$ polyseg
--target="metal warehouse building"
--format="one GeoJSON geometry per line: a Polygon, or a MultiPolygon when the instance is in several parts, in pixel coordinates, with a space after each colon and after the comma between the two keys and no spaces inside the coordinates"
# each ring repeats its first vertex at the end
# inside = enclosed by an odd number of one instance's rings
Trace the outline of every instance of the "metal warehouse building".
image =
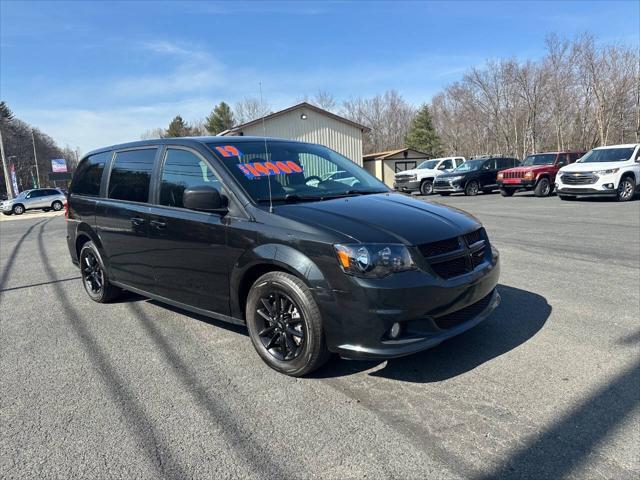
{"type": "Polygon", "coordinates": [[[363,134],[371,129],[305,102],[296,105],[235,127],[220,134],[230,136],[264,136],[282,138],[315,143],[326,146],[340,153],[362,167],[363,151],[363,134]]]}

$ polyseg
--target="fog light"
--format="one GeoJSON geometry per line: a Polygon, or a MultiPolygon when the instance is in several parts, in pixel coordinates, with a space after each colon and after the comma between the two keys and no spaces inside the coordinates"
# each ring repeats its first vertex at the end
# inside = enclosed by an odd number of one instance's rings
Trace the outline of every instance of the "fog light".
{"type": "Polygon", "coordinates": [[[602,186],[606,189],[614,189],[614,187],[613,183],[607,183],[609,184],[605,184],[602,186]]]}
{"type": "Polygon", "coordinates": [[[395,339],[399,337],[401,332],[401,325],[397,322],[392,325],[392,326],[389,333],[390,338],[395,339]]]}

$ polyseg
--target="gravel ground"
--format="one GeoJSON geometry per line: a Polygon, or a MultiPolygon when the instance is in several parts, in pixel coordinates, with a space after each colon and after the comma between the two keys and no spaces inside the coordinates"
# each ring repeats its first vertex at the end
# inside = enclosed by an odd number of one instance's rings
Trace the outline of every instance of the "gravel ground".
{"type": "Polygon", "coordinates": [[[111,305],[97,305],[87,298],[66,250],[64,217],[50,216],[3,222],[0,228],[0,478],[335,478],[444,478],[639,478],[640,470],[640,201],[621,203],[606,201],[561,202],[557,197],[538,199],[524,193],[507,199],[496,194],[474,197],[429,197],[476,214],[502,253],[501,306],[486,322],[432,350],[406,358],[379,363],[335,360],[311,378],[293,379],[276,373],[261,363],[243,329],[174,309],[132,294],[111,305]]]}

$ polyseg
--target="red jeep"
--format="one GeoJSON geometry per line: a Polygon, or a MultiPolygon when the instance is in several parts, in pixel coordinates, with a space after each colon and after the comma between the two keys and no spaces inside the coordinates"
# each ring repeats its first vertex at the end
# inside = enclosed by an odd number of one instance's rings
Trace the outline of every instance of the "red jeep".
{"type": "Polygon", "coordinates": [[[536,197],[544,197],[548,196],[552,193],[556,174],[560,168],[574,162],[584,154],[584,152],[549,152],[528,155],[520,166],[499,172],[497,178],[497,183],[500,189],[502,196],[509,197],[519,190],[533,190],[536,197]]]}

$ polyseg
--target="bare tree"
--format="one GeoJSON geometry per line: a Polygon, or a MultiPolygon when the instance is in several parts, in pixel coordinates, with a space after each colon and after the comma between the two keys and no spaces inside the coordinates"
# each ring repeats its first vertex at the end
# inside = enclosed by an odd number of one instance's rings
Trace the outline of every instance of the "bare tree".
{"type": "Polygon", "coordinates": [[[261,101],[259,98],[247,97],[235,104],[234,115],[239,125],[262,117],[270,113],[270,107],[265,101],[261,101]]]}
{"type": "Polygon", "coordinates": [[[416,111],[414,107],[406,102],[397,91],[391,90],[381,95],[377,95],[369,99],[355,98],[345,101],[341,112],[345,117],[370,128],[371,132],[365,136],[363,146],[364,153],[369,153],[389,150],[404,147],[404,141],[409,130],[416,111]]]}

